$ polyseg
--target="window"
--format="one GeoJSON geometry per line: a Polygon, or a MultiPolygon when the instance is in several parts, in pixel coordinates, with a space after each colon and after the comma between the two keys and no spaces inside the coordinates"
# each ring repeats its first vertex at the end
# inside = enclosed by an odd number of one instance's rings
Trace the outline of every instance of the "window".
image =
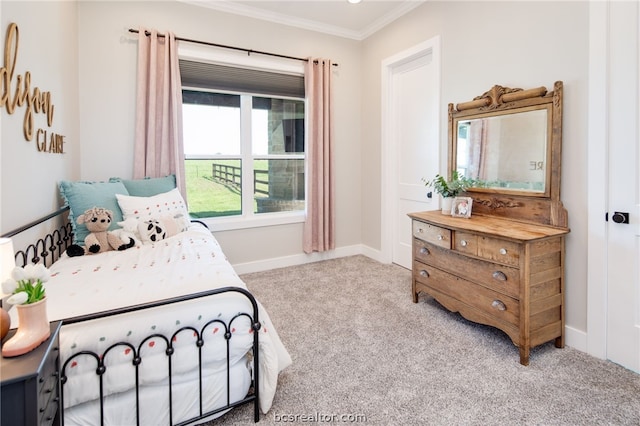
{"type": "Polygon", "coordinates": [[[464,176],[468,176],[469,160],[469,143],[468,143],[470,128],[470,122],[468,121],[465,122],[461,121],[459,123],[457,141],[457,171],[459,175],[464,176]]]}
{"type": "Polygon", "coordinates": [[[180,61],[183,84],[183,126],[187,198],[190,215],[199,218],[222,218],[245,221],[274,216],[274,213],[292,212],[303,213],[305,208],[305,104],[302,76],[277,75],[275,84],[273,73],[260,72],[253,74],[248,70],[215,65],[180,61]],[[282,85],[282,77],[290,83],[282,85]]]}

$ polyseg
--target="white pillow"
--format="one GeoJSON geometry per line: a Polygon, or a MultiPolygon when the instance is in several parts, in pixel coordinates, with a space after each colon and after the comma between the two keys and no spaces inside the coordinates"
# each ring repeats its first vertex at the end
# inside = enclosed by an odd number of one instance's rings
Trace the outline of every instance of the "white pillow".
{"type": "Polygon", "coordinates": [[[157,219],[163,216],[167,216],[177,217],[181,216],[187,218],[188,214],[186,204],[178,189],[169,190],[171,191],[148,197],[144,197],[116,194],[117,201],[122,211],[124,220],[126,221],[132,218],[139,220],[157,219]]]}

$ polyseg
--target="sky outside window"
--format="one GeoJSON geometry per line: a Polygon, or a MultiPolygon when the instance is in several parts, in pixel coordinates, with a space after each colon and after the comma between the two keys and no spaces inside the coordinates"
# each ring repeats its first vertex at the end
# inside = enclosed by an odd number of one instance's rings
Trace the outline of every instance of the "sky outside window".
{"type": "MultiPolygon", "coordinates": [[[[240,108],[192,104],[183,104],[183,119],[184,151],[186,156],[219,155],[240,155],[241,140],[240,135],[240,108]]],[[[253,138],[252,142],[254,154],[262,155],[268,153],[268,110],[254,110],[252,116],[253,138]]]]}

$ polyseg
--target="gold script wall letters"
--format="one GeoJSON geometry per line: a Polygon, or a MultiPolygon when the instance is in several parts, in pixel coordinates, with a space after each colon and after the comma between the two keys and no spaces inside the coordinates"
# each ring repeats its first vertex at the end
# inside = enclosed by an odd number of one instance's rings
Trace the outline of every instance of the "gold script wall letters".
{"type": "MultiPolygon", "coordinates": [[[[52,104],[50,92],[42,92],[37,86],[31,90],[31,74],[28,70],[22,75],[16,75],[14,81],[14,73],[18,55],[19,37],[18,27],[15,23],[11,23],[8,28],[5,42],[4,63],[0,71],[0,107],[4,106],[9,114],[13,114],[16,108],[25,106],[23,125],[24,136],[27,141],[32,141],[34,134],[34,113],[42,113],[46,115],[48,128],[52,126],[53,122],[54,105],[52,104]]],[[[36,133],[36,147],[38,151],[53,153],[63,153],[64,136],[38,129],[36,133]]]]}

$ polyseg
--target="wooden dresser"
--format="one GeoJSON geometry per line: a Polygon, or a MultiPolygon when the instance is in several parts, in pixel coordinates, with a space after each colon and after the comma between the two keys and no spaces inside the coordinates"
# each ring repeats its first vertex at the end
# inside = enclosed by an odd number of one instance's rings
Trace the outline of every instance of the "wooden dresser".
{"type": "MultiPolygon", "coordinates": [[[[1,391],[1,425],[39,426],[49,426],[61,424],[59,357],[59,332],[62,323],[58,321],[50,323],[51,335],[46,341],[32,351],[16,357],[0,359],[1,391]]],[[[16,332],[12,330],[6,338],[8,339],[16,332]]]]}
{"type": "Polygon", "coordinates": [[[493,326],[505,332],[519,349],[521,364],[528,365],[531,348],[554,339],[557,347],[564,347],[564,261],[566,228],[521,222],[492,216],[472,215],[469,219],[444,215],[439,210],[408,214],[412,220],[413,244],[413,266],[412,289],[413,301],[417,302],[419,293],[423,292],[430,295],[450,311],[458,312],[468,320],[493,326]]]}

